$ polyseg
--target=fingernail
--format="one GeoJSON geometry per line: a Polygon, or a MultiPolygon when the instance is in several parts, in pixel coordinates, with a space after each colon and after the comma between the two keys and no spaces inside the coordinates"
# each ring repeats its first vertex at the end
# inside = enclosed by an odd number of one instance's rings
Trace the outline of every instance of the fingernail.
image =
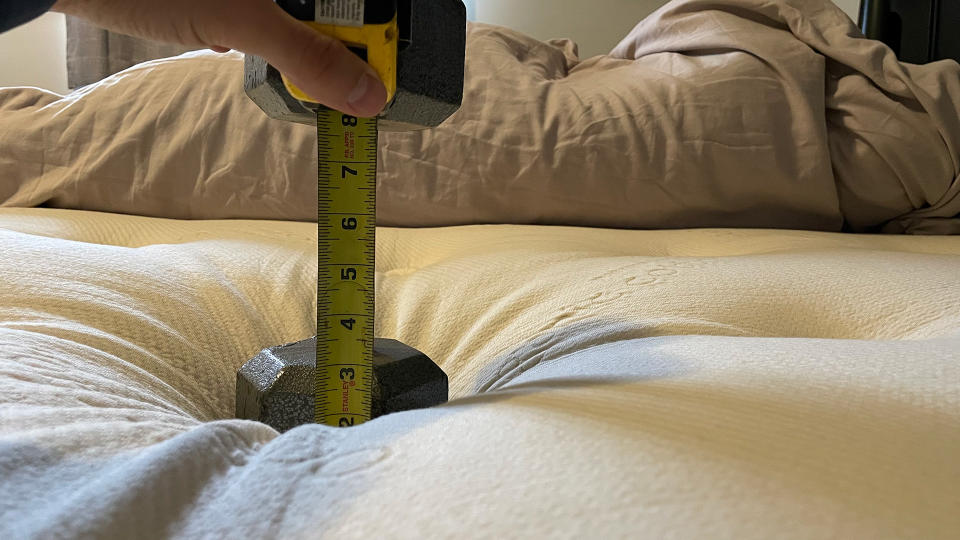
{"type": "Polygon", "coordinates": [[[386,101],[386,90],[376,75],[370,72],[366,72],[360,79],[347,97],[348,104],[356,110],[358,114],[366,116],[373,116],[380,112],[386,101]]]}

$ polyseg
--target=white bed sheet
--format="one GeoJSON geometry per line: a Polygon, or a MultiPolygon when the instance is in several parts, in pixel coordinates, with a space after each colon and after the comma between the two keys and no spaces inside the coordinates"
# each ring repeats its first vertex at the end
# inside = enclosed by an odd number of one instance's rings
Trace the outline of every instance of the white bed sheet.
{"type": "Polygon", "coordinates": [[[398,338],[432,355],[451,375],[451,404],[430,410],[391,415],[347,431],[308,425],[280,436],[260,423],[232,420],[236,368],[261,348],[310,336],[314,326],[315,229],[310,224],[248,221],[186,222],[52,209],[4,209],[0,211],[0,488],[0,538],[63,537],[386,536],[563,537],[616,536],[743,538],[955,538],[960,521],[960,237],[873,237],[785,231],[642,231],[504,226],[412,230],[382,229],[378,232],[378,336],[398,338]]]}

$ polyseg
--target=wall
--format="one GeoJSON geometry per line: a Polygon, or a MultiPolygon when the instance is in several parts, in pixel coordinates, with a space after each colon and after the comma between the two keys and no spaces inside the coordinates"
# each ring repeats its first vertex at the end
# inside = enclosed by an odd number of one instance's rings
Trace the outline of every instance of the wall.
{"type": "MultiPolygon", "coordinates": [[[[581,56],[586,57],[607,52],[640,20],[662,4],[661,0],[467,0],[468,11],[473,19],[514,28],[541,39],[570,37],[579,43],[581,56]]],[[[28,24],[0,35],[0,86],[32,85],[61,92],[66,92],[65,45],[65,24],[62,14],[49,13],[28,24]]],[[[855,20],[860,0],[834,0],[855,20]]]]}
{"type": "Polygon", "coordinates": [[[834,0],[834,3],[838,5],[855,23],[858,18],[858,13],[860,4],[860,0],[834,0]]]}
{"type": "Polygon", "coordinates": [[[571,38],[579,44],[581,58],[606,53],[644,17],[663,4],[660,0],[504,0],[476,0],[476,20],[513,28],[540,39],[571,38]]]}
{"type": "Polygon", "coordinates": [[[35,86],[63,93],[67,92],[67,82],[65,58],[65,20],[63,15],[58,13],[48,13],[27,24],[4,33],[0,34],[0,86],[35,86]]]}
{"type": "MultiPolygon", "coordinates": [[[[659,0],[473,0],[476,20],[513,28],[540,39],[568,37],[580,44],[580,56],[584,58],[609,52],[639,21],[666,2],[659,0]]],[[[860,0],[834,0],[855,22],[860,0]]]]}

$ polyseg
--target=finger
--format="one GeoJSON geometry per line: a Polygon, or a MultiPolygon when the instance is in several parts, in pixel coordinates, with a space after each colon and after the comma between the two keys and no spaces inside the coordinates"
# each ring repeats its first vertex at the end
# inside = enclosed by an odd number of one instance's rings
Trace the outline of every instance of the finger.
{"type": "Polygon", "coordinates": [[[261,56],[285,75],[294,84],[318,102],[346,113],[362,117],[376,116],[386,103],[386,89],[374,70],[365,62],[346,48],[340,41],[317,32],[289,15],[272,2],[256,2],[247,5],[259,13],[247,13],[234,21],[229,35],[217,42],[217,46],[233,48],[261,56]]]}

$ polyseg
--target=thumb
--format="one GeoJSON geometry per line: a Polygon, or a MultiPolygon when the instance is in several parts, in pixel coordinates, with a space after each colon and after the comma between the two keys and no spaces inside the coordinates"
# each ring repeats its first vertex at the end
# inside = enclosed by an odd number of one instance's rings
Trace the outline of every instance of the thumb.
{"type": "Polygon", "coordinates": [[[375,117],[384,107],[386,100],[386,89],[373,69],[338,40],[317,32],[288,14],[273,2],[256,2],[258,14],[248,13],[235,23],[226,35],[236,37],[217,44],[261,56],[286,76],[289,80],[317,102],[340,111],[360,117],[375,117]]]}

